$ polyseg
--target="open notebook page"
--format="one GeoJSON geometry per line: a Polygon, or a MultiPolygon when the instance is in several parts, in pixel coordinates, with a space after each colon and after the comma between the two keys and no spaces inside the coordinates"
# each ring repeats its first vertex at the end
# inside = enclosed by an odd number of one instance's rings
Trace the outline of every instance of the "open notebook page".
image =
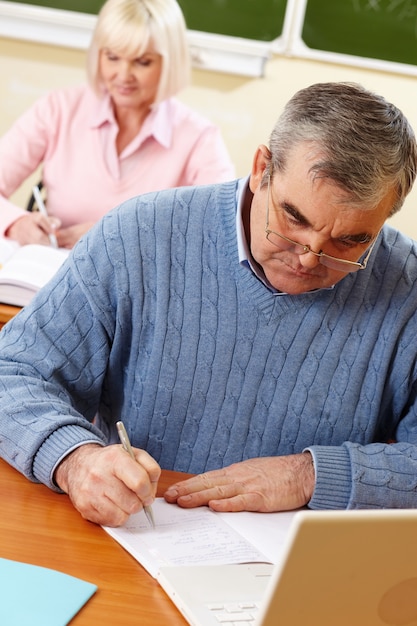
{"type": "Polygon", "coordinates": [[[157,498],[153,505],[156,528],[152,530],[143,512],[132,515],[124,526],[118,528],[102,527],[118,542],[155,578],[161,565],[198,565],[253,562],[277,562],[293,513],[275,513],[271,514],[249,513],[216,513],[204,506],[193,509],[183,509],[175,505],[169,504],[162,498],[157,498]]]}

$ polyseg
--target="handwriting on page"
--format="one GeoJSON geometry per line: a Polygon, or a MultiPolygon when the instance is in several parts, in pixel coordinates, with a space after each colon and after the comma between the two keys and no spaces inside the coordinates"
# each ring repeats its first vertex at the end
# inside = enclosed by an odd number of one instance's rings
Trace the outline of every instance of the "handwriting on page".
{"type": "Polygon", "coordinates": [[[156,528],[151,530],[143,512],[131,516],[125,525],[117,529],[104,528],[118,541],[155,577],[161,565],[188,565],[257,562],[269,561],[266,557],[228,524],[212,511],[205,507],[187,510],[168,504],[163,499],[157,498],[153,506],[156,528]]]}

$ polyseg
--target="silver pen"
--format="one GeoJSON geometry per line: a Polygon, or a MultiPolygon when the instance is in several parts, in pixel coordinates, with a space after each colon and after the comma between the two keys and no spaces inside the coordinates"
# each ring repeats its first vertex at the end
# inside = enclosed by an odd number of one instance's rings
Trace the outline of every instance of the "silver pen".
{"type": "MultiPolygon", "coordinates": [[[[39,212],[48,217],[47,211],[41,195],[39,187],[36,184],[32,189],[33,195],[35,199],[39,212]]],[[[55,234],[50,233],[48,236],[51,246],[58,249],[58,243],[55,234]]]]}
{"type": "MultiPolygon", "coordinates": [[[[133,450],[123,422],[119,421],[116,424],[118,432],[119,437],[122,445],[126,452],[130,455],[132,459],[136,462],[133,450]]],[[[152,508],[151,506],[143,506],[144,511],[147,518],[152,528],[155,528],[155,523],[152,508]]]]}

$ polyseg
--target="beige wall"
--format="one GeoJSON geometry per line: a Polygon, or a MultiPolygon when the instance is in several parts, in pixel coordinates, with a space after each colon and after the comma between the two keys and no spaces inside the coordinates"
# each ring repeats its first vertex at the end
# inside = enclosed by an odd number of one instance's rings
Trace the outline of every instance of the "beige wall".
{"type": "MultiPolygon", "coordinates": [[[[277,56],[267,62],[265,76],[261,78],[251,79],[199,70],[194,70],[192,85],[180,95],[181,99],[210,118],[221,127],[224,137],[236,166],[237,174],[242,176],[249,172],[254,151],[259,143],[266,143],[271,129],[284,104],[296,90],[314,82],[347,80],[358,82],[390,99],[405,112],[417,132],[417,78],[333,64],[277,56]]],[[[40,95],[49,89],[84,81],[84,52],[0,38],[0,135],[4,132],[18,115],[22,112],[40,95]]],[[[417,240],[417,185],[399,214],[392,219],[392,223],[417,240]]],[[[15,200],[22,205],[26,200],[32,179],[15,196],[15,200]]]]}

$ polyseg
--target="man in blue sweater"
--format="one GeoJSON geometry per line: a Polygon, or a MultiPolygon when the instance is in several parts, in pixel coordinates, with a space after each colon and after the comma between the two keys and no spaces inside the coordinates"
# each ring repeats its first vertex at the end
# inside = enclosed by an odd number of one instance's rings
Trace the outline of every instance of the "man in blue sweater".
{"type": "Polygon", "coordinates": [[[275,511],[300,507],[335,508],[417,507],[417,243],[385,224],[388,217],[399,210],[414,181],[417,164],[415,135],[401,112],[382,98],[354,84],[331,83],[314,85],[298,92],[289,102],[273,130],[269,145],[257,148],[249,178],[218,185],[162,191],[131,199],[107,215],[81,240],[57,275],[0,334],[0,455],[29,478],[67,493],[83,516],[100,524],[117,525],[153,500],[160,467],[194,473],[195,477],[172,486],[164,497],[187,508],[207,504],[217,511],[275,511]],[[116,421],[124,421],[135,450],[136,463],[117,444],[116,421]]]}

